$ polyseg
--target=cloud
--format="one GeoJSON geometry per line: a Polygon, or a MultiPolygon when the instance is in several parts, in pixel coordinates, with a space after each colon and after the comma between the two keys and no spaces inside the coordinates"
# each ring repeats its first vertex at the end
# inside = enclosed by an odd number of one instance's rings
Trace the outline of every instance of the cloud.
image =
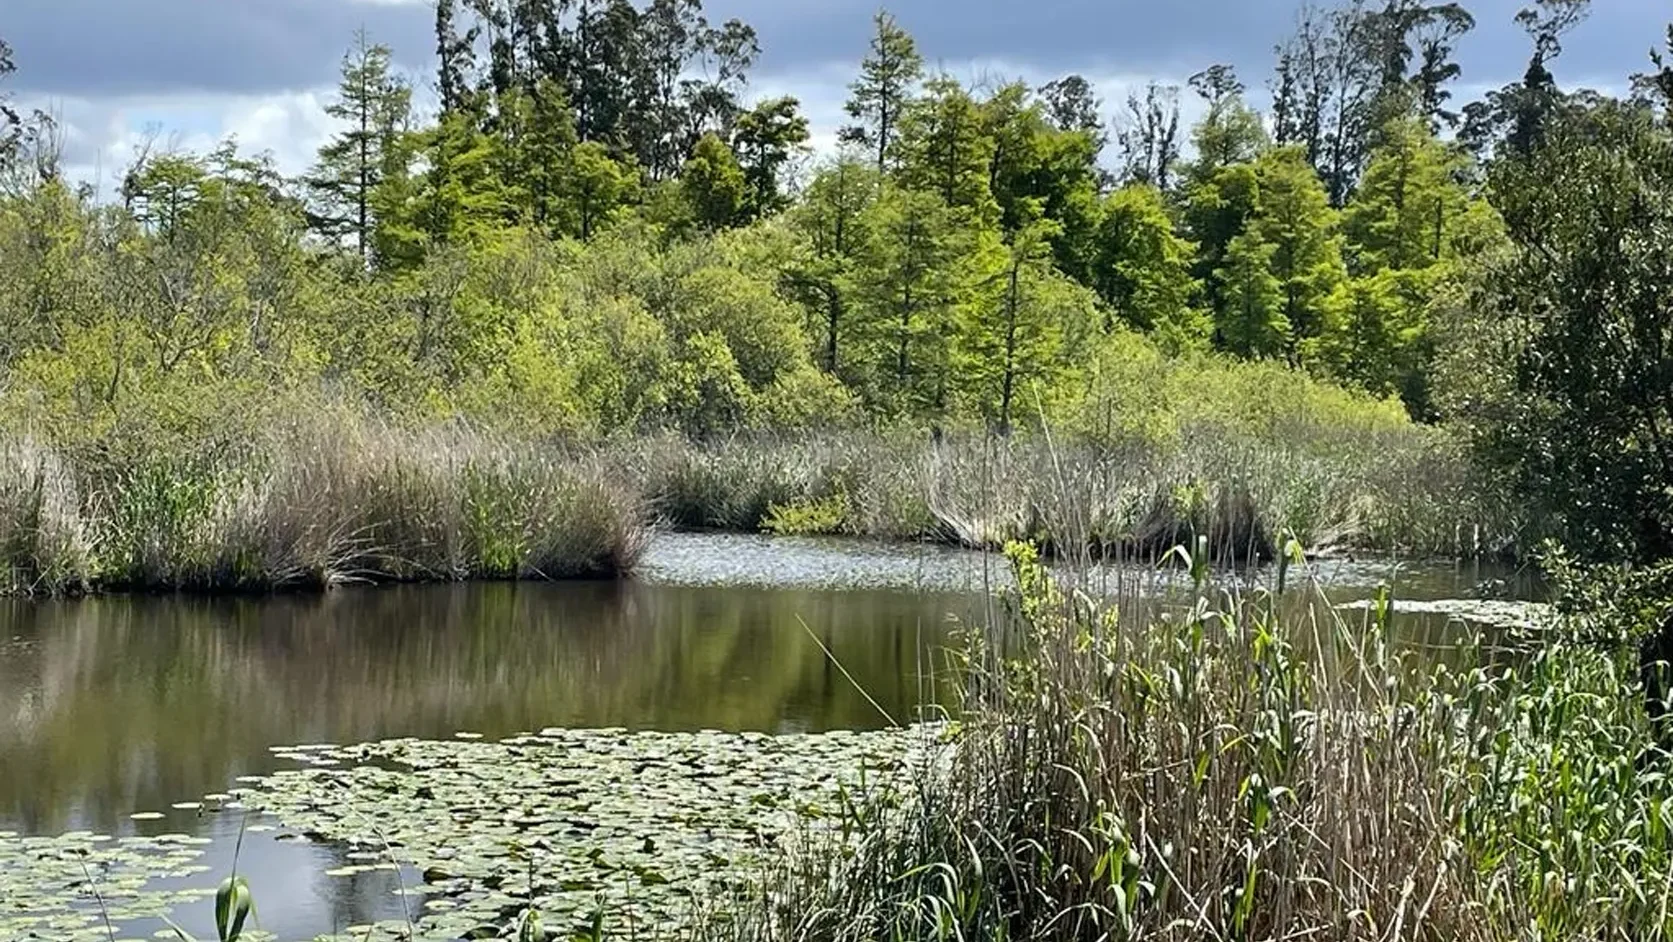
{"type": "MultiPolygon", "coordinates": [[[[69,161],[81,179],[109,179],[155,127],[184,147],[205,148],[232,134],[246,150],[269,151],[287,173],[303,170],[334,127],[321,110],[333,92],[340,60],[358,28],[394,48],[397,67],[425,87],[433,68],[433,5],[427,0],[0,0],[7,8],[0,32],[15,48],[20,69],[10,84],[25,105],[47,107],[62,120],[69,161]]],[[[891,0],[890,7],[915,37],[931,66],[968,80],[1015,77],[1037,84],[1077,71],[1094,82],[1112,115],[1133,89],[1152,79],[1175,84],[1211,62],[1235,63],[1259,99],[1276,44],[1292,27],[1292,0],[1030,0],[891,0]]],[[[793,94],[802,100],[820,148],[829,150],[844,119],[841,106],[870,36],[875,0],[706,0],[711,21],[739,17],[758,28],[764,50],[752,94],[793,94]]],[[[1570,37],[1556,70],[1564,83],[1618,88],[1664,34],[1667,0],[1601,0],[1590,19],[1570,37]]],[[[1528,45],[1511,19],[1524,0],[1473,0],[1480,27],[1459,49],[1470,87],[1493,87],[1520,76],[1528,45]]],[[[1188,121],[1195,99],[1184,93],[1188,121]]]]}

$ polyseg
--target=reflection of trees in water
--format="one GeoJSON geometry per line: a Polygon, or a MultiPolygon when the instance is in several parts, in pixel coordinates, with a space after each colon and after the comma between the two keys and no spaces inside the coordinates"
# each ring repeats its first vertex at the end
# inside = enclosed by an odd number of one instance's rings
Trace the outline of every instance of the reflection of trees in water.
{"type": "Polygon", "coordinates": [[[353,741],[390,736],[444,736],[466,729],[497,737],[547,725],[759,729],[875,726],[881,719],[823,655],[798,619],[829,646],[869,692],[899,717],[920,699],[916,674],[942,640],[951,599],[871,592],[787,592],[602,583],[563,585],[502,584],[347,592],[316,598],[234,599],[132,598],[0,607],[0,636],[24,638],[0,651],[0,818],[39,832],[116,825],[127,814],[222,789],[233,776],[269,768],[268,746],[306,741],[353,741]]]}

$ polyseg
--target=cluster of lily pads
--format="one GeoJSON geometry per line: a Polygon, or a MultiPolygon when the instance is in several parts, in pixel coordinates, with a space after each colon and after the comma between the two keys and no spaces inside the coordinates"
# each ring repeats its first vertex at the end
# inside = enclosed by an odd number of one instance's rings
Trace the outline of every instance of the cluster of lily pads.
{"type": "Polygon", "coordinates": [[[541,913],[546,930],[566,939],[577,933],[642,935],[669,929],[747,886],[753,860],[789,835],[836,822],[855,789],[898,786],[911,767],[909,756],[936,734],[924,728],[913,731],[777,736],[708,732],[683,734],[551,729],[501,742],[396,740],[348,747],[306,746],[280,752],[303,767],[274,774],[239,792],[241,800],[310,839],[349,846],[352,864],[331,873],[343,876],[382,866],[422,875],[422,881],[401,890],[428,897],[417,925],[391,923],[382,927],[398,936],[451,939],[488,936],[530,909],[541,913]]]}
{"type": "MultiPolygon", "coordinates": [[[[549,730],[493,744],[466,733],[452,741],[397,740],[352,746],[306,745],[273,750],[301,767],[239,780],[242,787],[178,807],[262,813],[257,830],[283,829],[276,839],[329,843],[344,848],[347,864],[325,873],[342,878],[373,870],[395,870],[415,918],[353,928],[351,938],[442,941],[499,937],[533,910],[546,938],[661,935],[749,890],[765,850],[839,826],[846,803],[888,788],[904,796],[944,733],[928,726],[903,730],[795,735],[549,730]]],[[[214,891],[147,892],[151,878],[192,876],[209,869],[194,863],[208,839],[173,835],[116,839],[85,833],[50,839],[0,833],[0,938],[108,942],[107,918],[118,927],[212,897],[214,891]]]]}
{"type": "Polygon", "coordinates": [[[54,837],[28,837],[0,830],[0,940],[40,939],[55,942],[107,942],[116,936],[115,926],[166,916],[174,907],[198,904],[214,896],[214,889],[153,890],[150,886],[153,880],[190,878],[209,870],[198,861],[210,839],[179,834],[117,837],[85,831],[54,837]]]}

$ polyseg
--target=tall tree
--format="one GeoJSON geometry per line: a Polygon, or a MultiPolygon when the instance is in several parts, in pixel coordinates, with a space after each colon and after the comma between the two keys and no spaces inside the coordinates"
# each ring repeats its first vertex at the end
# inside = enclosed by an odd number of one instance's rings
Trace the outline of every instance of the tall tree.
{"type": "MultiPolygon", "coordinates": [[[[21,118],[16,109],[12,106],[9,95],[0,95],[0,164],[9,158],[16,147],[21,125],[21,118]]],[[[0,38],[0,82],[15,72],[16,68],[12,49],[4,40],[0,38]]]]}
{"type": "Polygon", "coordinates": [[[874,19],[875,30],[868,55],[862,63],[860,76],[850,87],[851,95],[844,109],[856,123],[841,129],[841,140],[862,147],[876,153],[876,168],[886,172],[898,131],[898,125],[922,75],[923,61],[912,38],[888,12],[879,10],[874,19]]]}
{"type": "Polygon", "coordinates": [[[1450,253],[1449,234],[1468,210],[1468,198],[1459,182],[1463,161],[1431,133],[1427,123],[1416,117],[1393,120],[1381,136],[1383,140],[1372,153],[1364,179],[1343,215],[1344,229],[1355,268],[1364,274],[1387,269],[1418,269],[1430,267],[1450,253]]]}
{"type": "Polygon", "coordinates": [[[1087,79],[1079,74],[1072,74],[1039,87],[1038,94],[1052,123],[1060,130],[1070,132],[1081,132],[1089,134],[1100,154],[1109,141],[1103,114],[1103,104],[1087,79]]]}
{"type": "Polygon", "coordinates": [[[732,148],[744,172],[746,191],[744,211],[750,218],[761,218],[783,209],[790,202],[783,190],[785,172],[794,160],[806,153],[810,136],[808,120],[800,112],[800,102],[792,97],[781,97],[761,102],[738,117],[732,133],[732,148]]]}
{"type": "Polygon", "coordinates": [[[1219,170],[1230,165],[1253,160],[1269,141],[1260,116],[1244,100],[1245,87],[1230,66],[1217,64],[1191,77],[1189,83],[1203,101],[1207,110],[1191,132],[1197,157],[1187,169],[1188,182],[1195,184],[1211,179],[1219,170]]]}
{"type": "Polygon", "coordinates": [[[732,226],[739,220],[746,196],[745,175],[728,145],[712,132],[702,138],[685,164],[680,179],[680,187],[691,209],[692,217],[702,227],[711,232],[732,226]]]}
{"type": "Polygon", "coordinates": [[[1108,309],[1110,317],[1154,336],[1164,348],[1174,353],[1203,346],[1210,332],[1210,321],[1197,306],[1199,284],[1191,273],[1195,246],[1177,234],[1161,191],[1147,184],[1132,184],[1113,193],[1104,201],[1093,287],[1108,309]]]}
{"type": "Polygon", "coordinates": [[[604,145],[596,141],[584,141],[572,149],[565,175],[565,193],[573,224],[572,233],[584,241],[592,238],[599,229],[606,225],[634,191],[635,173],[612,157],[604,145]]]}
{"type": "Polygon", "coordinates": [[[983,284],[971,302],[965,305],[959,334],[958,368],[967,399],[1000,434],[1008,434],[1028,390],[1053,381],[1063,369],[1070,343],[1084,332],[1085,315],[1090,312],[1085,290],[1057,274],[1052,264],[1053,221],[1041,221],[1029,224],[1000,243],[988,238],[989,245],[978,249],[972,261],[981,269],[983,284]]]}
{"type": "Polygon", "coordinates": [[[1258,212],[1248,225],[1248,232],[1258,244],[1273,247],[1271,273],[1278,281],[1282,297],[1280,310],[1288,332],[1284,346],[1284,356],[1294,367],[1329,361],[1341,326],[1335,293],[1346,277],[1336,215],[1320,182],[1299,148],[1276,148],[1263,156],[1257,165],[1260,187],[1258,212]]]}
{"type": "Polygon", "coordinates": [[[332,241],[351,240],[366,267],[373,262],[374,196],[402,145],[402,136],[407,133],[411,109],[411,89],[404,80],[392,74],[390,48],[371,43],[362,29],[343,61],[337,99],[327,106],[326,113],[346,127],[320,149],[315,169],[304,179],[318,210],[309,217],[313,228],[332,241]]]}
{"type": "Polygon", "coordinates": [[[1666,37],[1667,56],[1659,49],[1651,49],[1650,57],[1653,70],[1633,76],[1635,94],[1648,101],[1651,107],[1658,108],[1669,125],[1673,128],[1673,59],[1668,58],[1673,55],[1673,25],[1669,25],[1666,37]]]}
{"type": "Polygon", "coordinates": [[[992,222],[997,213],[990,186],[989,161],[992,151],[981,106],[957,80],[943,73],[925,82],[923,94],[910,103],[900,122],[900,170],[898,176],[903,185],[937,193],[948,206],[967,211],[974,217],[992,222]]]}
{"type": "Polygon", "coordinates": [[[875,353],[879,398],[893,412],[938,417],[945,411],[951,378],[950,347],[961,288],[960,259],[964,257],[964,228],[936,194],[889,185],[869,210],[867,224],[871,232],[861,264],[861,275],[875,353]]]}
{"type": "Polygon", "coordinates": [[[851,314],[860,279],[861,261],[870,246],[870,225],[875,215],[869,211],[881,186],[877,172],[867,163],[844,157],[816,173],[792,218],[793,226],[809,244],[808,256],[789,272],[792,283],[817,324],[809,332],[819,339],[821,365],[828,372],[859,386],[843,356],[846,339],[864,339],[863,325],[854,324],[851,314]]]}
{"type": "Polygon", "coordinates": [[[1128,97],[1126,120],[1118,135],[1124,166],[1124,177],[1127,182],[1152,185],[1163,191],[1169,189],[1173,170],[1181,155],[1179,135],[1179,89],[1174,86],[1163,86],[1153,82],[1147,86],[1142,100],[1135,92],[1128,97]]]}
{"type": "Polygon", "coordinates": [[[1502,143],[1506,155],[1525,158],[1542,144],[1546,122],[1562,102],[1563,97],[1549,66],[1562,53],[1562,38],[1590,13],[1590,0],[1536,0],[1535,5],[1520,10],[1516,19],[1532,40],[1533,50],[1522,81],[1495,91],[1465,108],[1465,123],[1460,136],[1479,154],[1484,155],[1496,145],[1502,143]]]}
{"type": "Polygon", "coordinates": [[[435,27],[438,62],[438,89],[441,107],[444,112],[462,111],[473,106],[475,57],[474,49],[479,33],[475,26],[460,32],[457,0],[436,0],[435,27]]]}
{"type": "Polygon", "coordinates": [[[1274,135],[1277,143],[1302,145],[1307,159],[1325,183],[1332,206],[1343,205],[1357,180],[1375,126],[1386,59],[1379,43],[1387,36],[1365,0],[1351,0],[1344,6],[1326,12],[1309,3],[1301,9],[1296,34],[1280,48],[1274,90],[1274,135]]]}
{"type": "MultiPolygon", "coordinates": [[[[1221,277],[1232,241],[1245,231],[1248,221],[1257,212],[1260,192],[1259,176],[1253,163],[1245,162],[1222,167],[1211,176],[1194,183],[1188,191],[1183,214],[1187,233],[1197,246],[1193,273],[1203,285],[1207,306],[1215,315],[1216,326],[1225,321],[1221,315],[1227,302],[1225,281],[1221,277]]],[[[1217,337],[1217,344],[1224,348],[1230,348],[1224,335],[1217,337]]],[[[1252,250],[1246,245],[1245,262],[1252,250]]]]}

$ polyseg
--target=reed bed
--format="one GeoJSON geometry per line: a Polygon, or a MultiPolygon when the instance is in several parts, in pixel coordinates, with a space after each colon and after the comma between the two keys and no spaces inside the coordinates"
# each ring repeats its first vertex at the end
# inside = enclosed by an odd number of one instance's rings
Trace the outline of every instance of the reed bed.
{"type": "Polygon", "coordinates": [[[1487,503],[1472,486],[1464,457],[1438,431],[1410,427],[1389,432],[1274,440],[1202,427],[1168,448],[1137,443],[1115,448],[1036,435],[1015,437],[854,432],[802,437],[736,437],[702,443],[672,436],[635,439],[604,446],[600,457],[639,493],[664,522],[674,527],[920,540],[996,550],[1011,541],[1032,541],[1059,555],[1105,555],[1154,558],[1206,535],[1217,558],[1270,559],[1291,536],[1312,551],[1371,551],[1412,556],[1510,555],[1519,544],[1513,515],[1487,503]]]}
{"type": "Polygon", "coordinates": [[[1031,550],[1014,551],[1020,589],[994,623],[1010,631],[976,633],[961,667],[965,707],[940,768],[857,797],[843,811],[839,840],[814,840],[779,858],[750,895],[707,920],[698,936],[710,940],[1436,940],[1661,940],[1673,937],[1669,756],[1651,748],[1631,653],[1552,637],[1512,664],[1486,668],[1466,643],[1448,667],[1402,649],[1375,611],[1364,620],[1283,624],[1270,598],[1216,593],[1205,583],[1170,616],[1137,621],[1121,615],[1143,607],[1097,602],[1051,581],[1031,550]]]}
{"type": "Polygon", "coordinates": [[[265,591],[326,588],[347,583],[613,577],[632,571],[648,539],[647,520],[635,495],[609,480],[594,460],[559,450],[460,431],[414,431],[361,421],[304,424],[278,429],[234,451],[158,455],[108,468],[88,461],[81,467],[27,442],[0,448],[0,549],[7,565],[4,588],[15,594],[67,594],[96,590],[265,591]]]}

